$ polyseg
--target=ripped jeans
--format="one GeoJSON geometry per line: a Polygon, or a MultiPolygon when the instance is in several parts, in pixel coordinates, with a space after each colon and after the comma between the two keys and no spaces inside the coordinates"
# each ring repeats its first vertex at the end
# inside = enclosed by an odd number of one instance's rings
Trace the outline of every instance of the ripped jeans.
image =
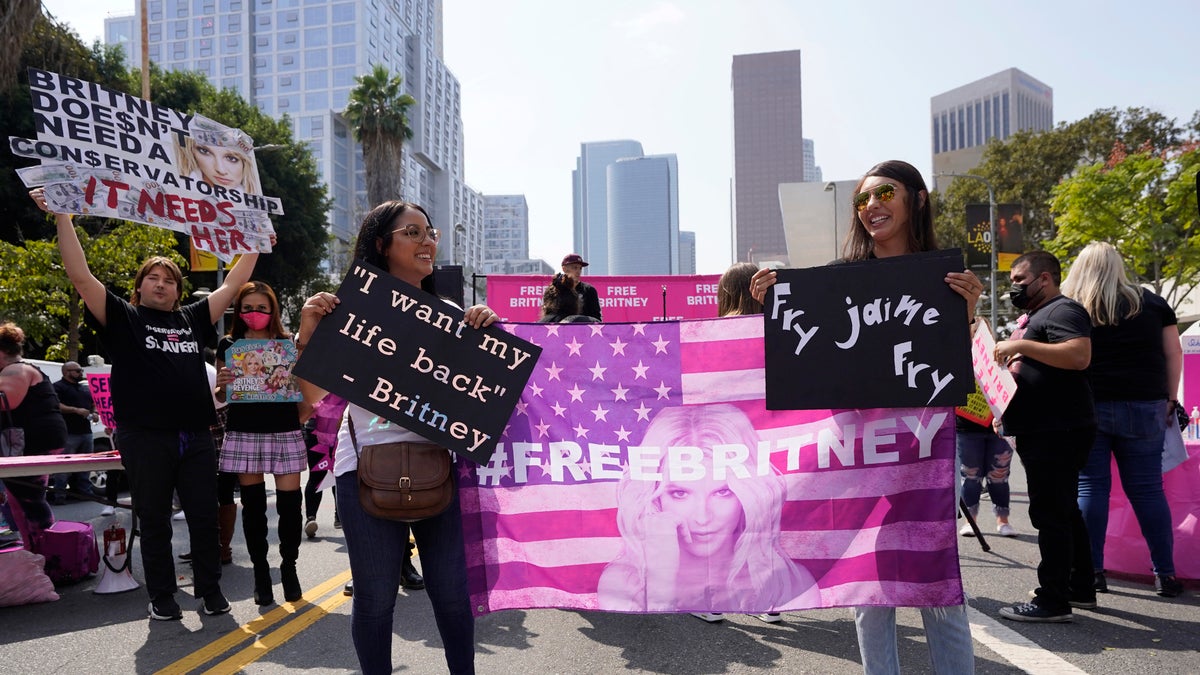
{"type": "Polygon", "coordinates": [[[1010,491],[1008,480],[1013,452],[1013,448],[1001,437],[989,430],[960,430],[956,433],[956,444],[960,462],[960,473],[963,479],[962,498],[973,515],[977,513],[985,480],[994,515],[998,517],[1008,517],[1010,510],[1010,491]],[[986,465],[987,473],[982,471],[986,465]]]}

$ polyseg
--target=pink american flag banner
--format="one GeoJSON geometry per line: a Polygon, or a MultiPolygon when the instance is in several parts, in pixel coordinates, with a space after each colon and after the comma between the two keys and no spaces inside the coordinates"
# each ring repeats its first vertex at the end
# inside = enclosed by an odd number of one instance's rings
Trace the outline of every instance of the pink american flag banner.
{"type": "MultiPolygon", "coordinates": [[[[963,603],[955,520],[955,446],[952,408],[768,411],[764,405],[763,318],[750,317],[640,324],[508,324],[507,329],[544,350],[488,466],[459,461],[470,592],[476,613],[518,608],[569,608],[631,612],[727,611],[751,613],[842,606],[943,606],[963,603]]],[[[798,371],[795,387],[821,387],[798,371]]]]}

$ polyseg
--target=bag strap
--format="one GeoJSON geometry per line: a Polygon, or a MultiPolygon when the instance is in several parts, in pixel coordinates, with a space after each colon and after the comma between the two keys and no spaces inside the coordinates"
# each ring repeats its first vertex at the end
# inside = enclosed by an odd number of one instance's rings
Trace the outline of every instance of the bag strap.
{"type": "Polygon", "coordinates": [[[357,440],[353,421],[352,412],[348,405],[346,412],[350,436],[352,441],[352,444],[356,454],[356,459],[361,460],[361,454],[359,449],[359,445],[357,440]]]}
{"type": "Polygon", "coordinates": [[[0,428],[15,428],[15,421],[12,415],[11,409],[7,395],[2,391],[0,391],[0,428]]]}

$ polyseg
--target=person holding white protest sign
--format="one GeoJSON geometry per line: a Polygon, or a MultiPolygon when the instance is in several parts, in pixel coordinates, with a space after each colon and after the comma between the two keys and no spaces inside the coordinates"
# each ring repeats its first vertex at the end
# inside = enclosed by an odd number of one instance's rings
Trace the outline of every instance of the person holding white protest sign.
{"type": "MultiPolygon", "coordinates": [[[[177,490],[186,515],[190,537],[195,594],[205,614],[223,614],[231,609],[219,586],[220,575],[215,448],[210,428],[216,419],[202,348],[217,338],[214,326],[253,271],[259,254],[246,254],[227,272],[223,285],[204,299],[181,307],[182,272],[171,259],[155,255],[144,262],[136,275],[131,302],[116,295],[92,274],[69,214],[54,213],[63,266],[87,309],[86,320],[99,331],[110,351],[113,367],[110,379],[116,434],[140,527],[147,590],[150,596],[149,617],[156,620],[175,620],[183,617],[174,596],[177,588],[171,545],[171,494],[177,490]]],[[[42,188],[29,192],[40,208],[49,212],[42,188]]]]}
{"type": "MultiPolygon", "coordinates": [[[[851,201],[851,227],[844,244],[842,262],[871,260],[938,250],[927,186],[919,171],[908,162],[889,160],[872,167],[858,182],[851,201]]],[[[921,612],[934,673],[960,675],[974,672],[973,644],[964,604],[950,607],[922,607],[921,612]]],[[[899,675],[900,669],[896,637],[895,607],[855,607],[855,619],[864,673],[899,675]]],[[[972,272],[965,271],[948,273],[944,282],[967,300],[967,321],[973,324],[977,304],[984,285],[972,272]]],[[[776,280],[776,271],[763,268],[751,278],[751,292],[760,302],[764,302],[767,290],[776,280]]]]}
{"type": "MultiPolygon", "coordinates": [[[[392,672],[391,652],[395,604],[411,529],[419,549],[425,586],[432,604],[449,671],[456,674],[474,673],[474,622],[468,589],[462,520],[457,493],[448,508],[436,516],[410,523],[376,517],[367,513],[359,502],[358,449],[369,445],[400,442],[428,443],[428,439],[351,403],[339,431],[334,462],[337,508],[345,535],[353,579],[352,638],[361,669],[367,675],[392,672]]],[[[377,206],[365,217],[356,239],[355,258],[385,270],[396,278],[435,295],[433,272],[440,232],[431,225],[424,207],[404,201],[389,201],[377,206]]],[[[321,292],[309,298],[302,308],[296,346],[303,351],[322,319],[335,310],[339,300],[335,294],[321,292]]],[[[477,329],[493,324],[498,316],[484,304],[467,308],[463,322],[477,329]]],[[[314,404],[327,393],[316,385],[300,380],[306,402],[314,404]]]]}
{"type": "MultiPolygon", "coordinates": [[[[776,469],[759,476],[751,453],[758,445],[759,437],[748,417],[732,404],[676,406],[661,410],[650,423],[639,447],[660,454],[652,465],[628,466],[617,488],[617,523],[623,542],[620,554],[606,566],[598,582],[597,597],[601,609],[630,612],[692,610],[705,608],[750,611],[779,608],[797,601],[806,606],[818,602],[819,589],[810,573],[790,560],[780,543],[781,514],[787,486],[776,469]],[[740,449],[747,454],[731,466],[719,465],[716,455],[740,449]]],[[[725,453],[721,461],[734,459],[725,453]]]]}

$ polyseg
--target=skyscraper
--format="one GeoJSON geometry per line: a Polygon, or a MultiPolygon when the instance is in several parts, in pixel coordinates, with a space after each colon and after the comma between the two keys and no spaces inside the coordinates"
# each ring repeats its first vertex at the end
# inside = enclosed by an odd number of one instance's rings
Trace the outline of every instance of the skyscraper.
{"type": "Polygon", "coordinates": [[[576,167],[572,173],[574,214],[574,249],[590,263],[584,272],[600,275],[609,274],[608,247],[609,226],[608,213],[608,167],[623,158],[639,158],[643,156],[642,145],[633,139],[582,143],[576,167]]]}
{"type": "Polygon", "coordinates": [[[680,231],[679,236],[679,269],[678,273],[684,275],[696,274],[696,233],[692,231],[680,231]]]}
{"type": "Polygon", "coordinates": [[[782,183],[803,182],[805,178],[801,99],[801,51],[796,50],[733,56],[732,68],[734,155],[733,195],[733,258],[740,261],[787,260],[787,251],[779,205],[778,186],[782,183]]]}
{"type": "Polygon", "coordinates": [[[529,216],[528,205],[524,195],[486,195],[484,199],[484,226],[483,267],[485,272],[505,273],[510,261],[525,260],[529,258],[529,216]]]}
{"type": "Polygon", "coordinates": [[[669,154],[620,159],[607,167],[608,228],[607,273],[612,275],[677,274],[679,269],[678,170],[676,155],[669,154]]]}
{"type": "Polygon", "coordinates": [[[805,138],[803,139],[804,163],[804,182],[820,182],[823,180],[821,167],[816,164],[815,155],[815,144],[813,140],[805,138]]]}
{"type": "MultiPolygon", "coordinates": [[[[464,183],[459,83],[443,62],[442,0],[406,0],[400,3],[371,0],[182,0],[148,0],[149,59],[165,69],[201,71],[216,87],[233,89],[269,116],[290,115],[296,139],[309,144],[334,202],[328,220],[335,239],[334,261],[353,241],[363,215],[374,205],[367,204],[362,153],[342,115],[356,76],[368,73],[376,62],[403,79],[403,90],[418,101],[408,112],[414,137],[404,144],[403,196],[428,208],[434,224],[447,234],[439,247],[438,260],[478,266],[481,261],[483,197],[464,183]]],[[[129,16],[106,19],[106,39],[126,45],[130,62],[140,64],[140,34],[127,28],[129,16]]],[[[134,27],[140,20],[140,3],[134,1],[134,27]]]]}
{"type": "Polygon", "coordinates": [[[992,139],[1007,140],[1012,134],[1022,130],[1045,131],[1053,128],[1053,92],[1051,88],[1018,69],[1011,68],[935,96],[931,100],[932,159],[934,173],[965,173],[980,164],[987,143],[992,139]]]}

